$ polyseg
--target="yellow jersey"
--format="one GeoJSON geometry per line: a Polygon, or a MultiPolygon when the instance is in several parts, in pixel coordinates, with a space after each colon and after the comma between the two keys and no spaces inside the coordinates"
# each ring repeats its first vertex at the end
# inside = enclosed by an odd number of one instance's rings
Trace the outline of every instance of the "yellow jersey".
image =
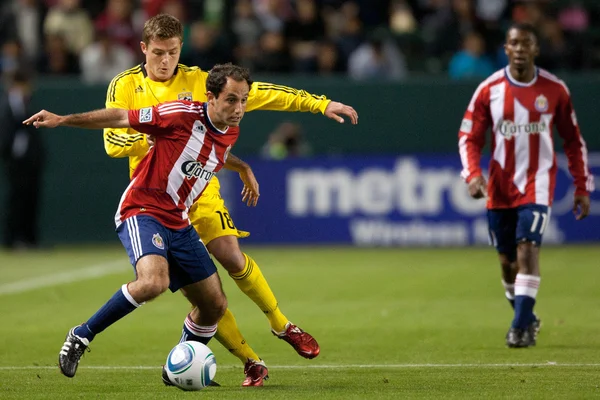
{"type": "MultiPolygon", "coordinates": [[[[107,91],[106,102],[106,108],[137,109],[156,105],[163,102],[175,100],[206,101],[206,80],[209,73],[197,67],[189,67],[179,63],[171,80],[163,82],[152,81],[147,75],[144,63],[118,74],[110,83],[107,91]]],[[[254,82],[249,93],[246,111],[260,110],[316,112],[323,113],[330,101],[324,96],[310,94],[303,90],[299,90],[285,86],[261,82],[254,82]]],[[[137,132],[130,128],[104,129],[104,143],[107,154],[112,157],[129,157],[130,178],[139,163],[148,152],[149,146],[145,135],[137,132]]],[[[218,181],[215,176],[205,191],[218,190],[218,181]]]]}

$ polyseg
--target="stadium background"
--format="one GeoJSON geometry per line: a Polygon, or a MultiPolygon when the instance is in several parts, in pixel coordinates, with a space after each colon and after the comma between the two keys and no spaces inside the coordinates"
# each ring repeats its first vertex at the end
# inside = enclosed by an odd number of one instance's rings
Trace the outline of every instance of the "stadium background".
{"type": "MultiPolygon", "coordinates": [[[[465,108],[477,84],[506,61],[498,53],[506,27],[513,21],[532,21],[543,35],[541,64],[566,80],[571,90],[595,175],[599,176],[600,141],[596,111],[600,89],[600,4],[596,0],[560,1],[463,0],[231,0],[146,1],[112,0],[4,0],[0,6],[0,69],[5,79],[18,67],[36,72],[34,106],[66,114],[103,106],[108,79],[141,60],[138,48],[140,22],[160,10],[180,15],[186,24],[186,53],[181,61],[207,69],[217,62],[232,60],[251,66],[254,78],[300,88],[355,106],[360,116],[360,125],[338,124],[319,115],[267,112],[247,113],[235,153],[252,163],[261,184],[261,199],[256,210],[241,206],[237,176],[223,174],[223,194],[238,226],[253,232],[241,245],[258,262],[285,313],[319,340],[322,350],[318,359],[304,360],[271,335],[267,321],[249,298],[220,270],[225,292],[244,337],[267,363],[271,380],[254,392],[241,387],[242,364],[215,341],[210,343],[218,361],[218,388],[209,388],[199,395],[207,399],[520,398],[560,399],[598,398],[600,336],[598,192],[593,194],[593,216],[576,224],[569,210],[569,178],[561,168],[557,204],[545,241],[592,241],[586,245],[545,246],[541,258],[543,280],[536,310],[545,322],[536,348],[516,352],[504,347],[504,337],[513,313],[504,298],[494,249],[461,246],[486,241],[482,205],[466,198],[466,186],[460,181],[457,132],[465,108]],[[284,157],[269,139],[291,126],[300,129],[305,140],[302,157],[284,157]],[[295,24],[294,5],[316,4],[324,24],[295,24]],[[387,39],[385,63],[378,64],[365,52],[349,57],[363,42],[380,43],[387,39]],[[121,58],[97,58],[103,48],[120,49],[121,58]],[[45,32],[43,7],[54,12],[54,22],[45,32]],[[296,49],[291,56],[276,50],[280,45],[296,49]],[[107,5],[125,18],[106,16],[107,5]],[[62,35],[68,36],[75,51],[67,51],[62,35]],[[75,5],[75,10],[60,12],[67,2],[75,5]],[[443,244],[461,247],[429,249],[443,244]]],[[[55,360],[67,329],[90,316],[111,292],[134,276],[113,228],[116,204],[128,181],[126,160],[111,159],[104,153],[101,132],[65,129],[42,132],[46,150],[40,224],[42,248],[35,251],[0,251],[0,399],[137,398],[189,398],[189,394],[162,386],[159,367],[179,337],[181,322],[189,307],[182,295],[163,295],[103,333],[83,360],[75,380],[59,375],[55,360]]],[[[0,200],[4,199],[6,188],[3,173],[0,177],[0,200]]]]}
{"type": "MultiPolygon", "coordinates": [[[[128,0],[100,2],[63,0],[53,1],[18,0],[6,3],[2,11],[2,72],[5,78],[18,66],[36,72],[34,109],[48,108],[61,114],[103,107],[107,83],[115,73],[105,74],[124,60],[141,61],[138,40],[143,19],[160,11],[172,12],[185,21],[186,42],[181,61],[208,69],[213,63],[233,60],[252,68],[255,79],[301,88],[352,105],[360,114],[359,126],[339,125],[321,116],[292,113],[262,112],[248,113],[243,121],[241,137],[233,152],[252,163],[261,184],[261,203],[256,210],[241,207],[237,178],[224,172],[223,193],[238,226],[254,232],[247,243],[327,243],[373,245],[460,245],[486,242],[482,203],[466,199],[466,186],[460,186],[456,134],[461,117],[475,87],[487,74],[505,63],[502,53],[502,33],[512,21],[531,21],[541,33],[541,65],[560,75],[570,87],[594,173],[599,174],[600,136],[596,135],[600,55],[599,6],[596,2],[544,1],[428,0],[400,1],[238,1],[234,2],[161,0],[138,3],[128,0]],[[292,123],[311,152],[295,157],[270,157],[269,138],[286,123],[292,123]],[[101,66],[90,61],[102,49],[128,55],[101,66]],[[27,12],[36,14],[38,24],[23,30],[27,12]],[[374,57],[373,48],[381,48],[381,61],[374,57]],[[339,173],[347,186],[340,186],[339,173]]],[[[112,160],[104,154],[101,133],[64,129],[43,133],[47,154],[41,205],[40,233],[43,245],[79,242],[117,242],[112,223],[117,202],[127,182],[126,160],[112,160]]],[[[550,243],[600,240],[598,202],[593,202],[592,217],[575,226],[569,212],[568,174],[562,171],[557,196],[560,203],[547,236],[550,243]]]]}

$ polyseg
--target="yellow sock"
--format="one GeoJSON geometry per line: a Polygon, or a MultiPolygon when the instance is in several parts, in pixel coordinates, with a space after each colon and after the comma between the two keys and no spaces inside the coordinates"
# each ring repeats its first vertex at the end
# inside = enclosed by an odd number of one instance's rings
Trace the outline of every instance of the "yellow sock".
{"type": "Polygon", "coordinates": [[[228,309],[226,309],[225,313],[217,325],[217,331],[214,337],[227,349],[244,363],[249,359],[260,360],[259,357],[247,343],[238,328],[236,320],[232,312],[228,309]]]}
{"type": "Polygon", "coordinates": [[[244,253],[246,263],[243,271],[237,274],[230,274],[238,286],[265,314],[268,319],[272,329],[276,332],[284,332],[286,324],[290,321],[283,315],[278,306],[278,303],[274,295],[260,269],[253,259],[244,253]]]}

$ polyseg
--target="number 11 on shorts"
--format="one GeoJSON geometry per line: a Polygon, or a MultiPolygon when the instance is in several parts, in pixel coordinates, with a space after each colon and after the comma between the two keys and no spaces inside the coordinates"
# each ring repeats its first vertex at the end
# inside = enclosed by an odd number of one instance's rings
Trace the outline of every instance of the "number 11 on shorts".
{"type": "Polygon", "coordinates": [[[539,226],[539,234],[541,235],[543,234],[546,227],[548,218],[547,217],[547,213],[541,213],[538,211],[533,211],[532,213],[534,217],[532,225],[530,229],[530,232],[535,232],[538,228],[539,226]]]}

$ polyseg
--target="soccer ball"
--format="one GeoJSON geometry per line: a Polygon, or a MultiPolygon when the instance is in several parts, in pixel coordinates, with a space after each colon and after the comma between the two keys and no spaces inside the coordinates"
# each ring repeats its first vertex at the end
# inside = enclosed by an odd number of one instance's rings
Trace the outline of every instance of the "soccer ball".
{"type": "Polygon", "coordinates": [[[189,391],[199,390],[209,385],[216,374],[217,366],[215,357],[210,349],[205,345],[199,342],[191,341],[188,341],[177,344],[170,352],[165,365],[169,379],[173,384],[181,389],[189,391]]]}

